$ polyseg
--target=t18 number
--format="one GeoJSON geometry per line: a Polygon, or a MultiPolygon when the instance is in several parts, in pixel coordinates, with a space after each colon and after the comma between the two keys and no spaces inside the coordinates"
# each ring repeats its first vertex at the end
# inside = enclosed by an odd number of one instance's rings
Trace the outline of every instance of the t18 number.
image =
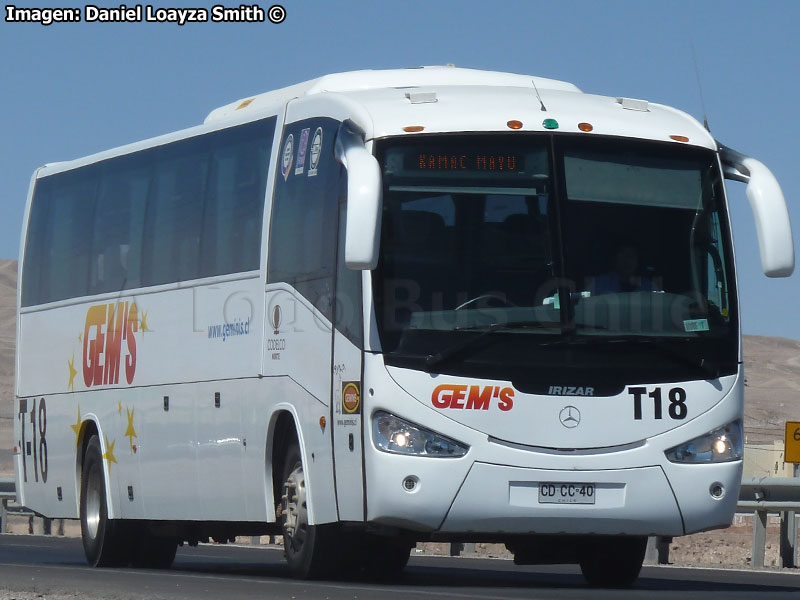
{"type": "MultiPolygon", "coordinates": [[[[628,389],[629,394],[633,396],[634,414],[634,420],[642,420],[643,416],[643,399],[645,395],[652,399],[653,403],[653,415],[654,419],[659,420],[663,418],[662,388],[658,387],[649,392],[646,387],[632,387],[628,389]]],[[[675,387],[668,390],[668,400],[667,411],[670,418],[674,420],[684,420],[689,412],[686,403],[686,391],[680,387],[675,387]]]]}
{"type": "Polygon", "coordinates": [[[39,399],[38,406],[35,397],[31,403],[31,407],[28,411],[28,399],[19,400],[17,417],[20,422],[21,439],[19,443],[22,460],[23,481],[28,482],[28,457],[32,457],[32,464],[35,483],[40,480],[46,484],[48,471],[48,453],[46,437],[47,424],[46,403],[44,398],[39,399]],[[31,436],[31,441],[27,440],[26,432],[28,425],[25,421],[29,421],[31,436]]]}

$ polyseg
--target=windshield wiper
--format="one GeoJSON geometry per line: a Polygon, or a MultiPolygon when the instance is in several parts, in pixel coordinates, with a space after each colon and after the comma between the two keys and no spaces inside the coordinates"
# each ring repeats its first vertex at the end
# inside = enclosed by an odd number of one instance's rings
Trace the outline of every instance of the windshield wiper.
{"type": "MultiPolygon", "coordinates": [[[[435,354],[429,355],[425,358],[426,367],[430,370],[466,350],[480,345],[482,341],[487,340],[490,334],[499,331],[507,331],[517,329],[530,329],[534,328],[549,329],[560,329],[560,323],[550,323],[531,321],[521,321],[517,322],[494,323],[485,327],[478,335],[458,342],[441,350],[435,354]]],[[[455,331],[468,331],[482,329],[483,325],[478,327],[466,327],[453,329],[455,331]]]]}
{"type": "Polygon", "coordinates": [[[695,354],[683,351],[668,343],[666,343],[662,340],[643,338],[642,342],[652,344],[664,354],[686,365],[699,369],[708,376],[708,379],[715,379],[719,377],[719,367],[716,363],[709,359],[704,357],[699,357],[695,354]]]}
{"type": "MultiPolygon", "coordinates": [[[[683,364],[700,370],[712,379],[719,378],[719,367],[714,361],[682,350],[669,343],[669,338],[662,338],[650,336],[630,335],[599,335],[595,336],[571,336],[551,343],[552,345],[571,344],[599,344],[619,342],[628,342],[636,344],[648,345],[658,350],[663,354],[683,364]]],[[[679,338],[686,340],[695,338],[679,338]]]]}

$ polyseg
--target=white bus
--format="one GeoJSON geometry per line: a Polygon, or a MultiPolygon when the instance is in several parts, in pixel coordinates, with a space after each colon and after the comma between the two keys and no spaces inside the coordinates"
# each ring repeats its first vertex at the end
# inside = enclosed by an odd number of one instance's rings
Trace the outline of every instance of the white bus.
{"type": "Polygon", "coordinates": [[[587,95],[569,83],[527,76],[444,67],[336,74],[238,101],[213,111],[201,126],[68,162],[45,165],[32,178],[20,248],[15,413],[17,487],[22,504],[46,517],[79,519],[89,564],[169,567],[179,544],[229,540],[239,535],[282,534],[289,567],[299,578],[366,571],[376,574],[400,571],[418,540],[505,542],[518,564],[578,562],[591,585],[629,585],[639,574],[647,535],[678,536],[730,524],[742,471],[743,375],[734,255],[723,178],[745,180],[757,227],[763,267],[767,276],[789,276],[794,264],[791,230],[780,186],[762,163],[721,146],[696,120],[674,109],[640,100],[587,95]]]}

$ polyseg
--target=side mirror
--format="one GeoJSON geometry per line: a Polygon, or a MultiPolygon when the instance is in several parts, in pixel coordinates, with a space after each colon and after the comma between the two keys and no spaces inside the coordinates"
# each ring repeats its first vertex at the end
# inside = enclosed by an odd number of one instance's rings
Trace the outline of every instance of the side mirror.
{"type": "Polygon", "coordinates": [[[789,277],[794,271],[794,252],[791,226],[788,211],[782,191],[777,180],[770,170],[761,162],[721,146],[720,153],[726,178],[747,182],[746,193],[753,213],[758,241],[763,272],[769,277],[789,277]]]}
{"type": "Polygon", "coordinates": [[[355,270],[372,270],[377,266],[380,243],[382,191],[380,167],[375,157],[366,150],[363,134],[352,121],[345,121],[339,128],[335,144],[335,157],[348,171],[345,255],[345,262],[348,267],[355,270]]]}

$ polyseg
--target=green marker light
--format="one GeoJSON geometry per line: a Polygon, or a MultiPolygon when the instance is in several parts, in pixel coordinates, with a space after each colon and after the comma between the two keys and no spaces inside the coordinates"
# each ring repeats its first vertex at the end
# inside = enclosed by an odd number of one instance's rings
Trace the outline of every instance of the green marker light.
{"type": "Polygon", "coordinates": [[[555,119],[549,118],[544,120],[542,124],[545,129],[553,130],[559,128],[559,124],[558,123],[555,119]]]}

